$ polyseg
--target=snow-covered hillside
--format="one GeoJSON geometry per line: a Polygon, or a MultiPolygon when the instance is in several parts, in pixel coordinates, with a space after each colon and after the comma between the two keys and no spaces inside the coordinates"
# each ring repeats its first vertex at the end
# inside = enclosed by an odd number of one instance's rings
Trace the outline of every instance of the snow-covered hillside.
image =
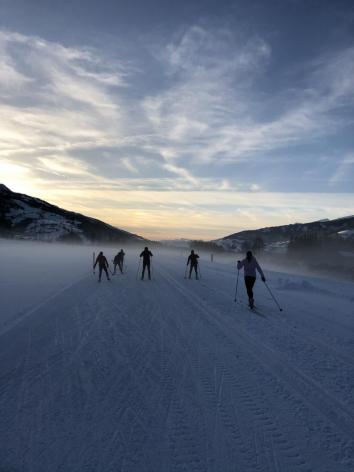
{"type": "Polygon", "coordinates": [[[77,213],[68,211],[31,196],[13,192],[4,185],[0,183],[0,237],[52,242],[109,242],[140,242],[143,238],[123,230],[114,227],[99,220],[77,213]]]}
{"type": "MultiPolygon", "coordinates": [[[[242,278],[239,287],[240,302],[234,303],[235,267],[230,264],[211,263],[201,258],[201,281],[184,279],[186,258],[154,251],[152,282],[136,280],[139,250],[126,252],[127,273],[98,284],[91,267],[92,249],[50,248],[57,253],[51,255],[29,245],[20,248],[16,245],[2,246],[2,269],[0,277],[0,296],[2,307],[0,350],[0,470],[31,472],[63,471],[68,472],[90,471],[163,472],[173,471],[252,472],[352,472],[354,468],[354,285],[266,271],[268,282],[285,311],[279,312],[261,281],[257,281],[255,290],[257,311],[251,312],[247,307],[242,278]]],[[[115,252],[107,251],[109,262],[115,252]]]]}
{"type": "Polygon", "coordinates": [[[285,253],[289,242],[295,238],[305,237],[308,235],[314,235],[319,238],[327,237],[334,238],[354,240],[354,215],[331,220],[325,219],[307,223],[299,223],[242,231],[232,234],[220,239],[214,241],[215,243],[226,250],[242,251],[247,244],[251,246],[261,240],[264,245],[265,250],[274,253],[285,253]]]}

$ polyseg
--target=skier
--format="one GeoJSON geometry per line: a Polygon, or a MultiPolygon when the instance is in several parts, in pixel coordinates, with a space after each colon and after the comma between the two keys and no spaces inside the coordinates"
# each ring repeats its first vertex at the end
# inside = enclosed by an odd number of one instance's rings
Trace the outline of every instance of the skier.
{"type": "Polygon", "coordinates": [[[119,253],[117,253],[114,258],[113,261],[112,260],[114,266],[113,275],[116,275],[117,264],[119,267],[119,253]]]}
{"type": "Polygon", "coordinates": [[[237,269],[240,270],[243,266],[244,270],[244,276],[246,288],[249,299],[249,307],[253,310],[254,306],[253,287],[255,283],[256,279],[256,268],[261,276],[263,282],[267,281],[266,280],[264,274],[256,259],[253,255],[251,251],[247,251],[246,258],[241,261],[237,261],[237,269]]]}
{"type": "Polygon", "coordinates": [[[118,265],[121,273],[123,273],[124,258],[125,254],[122,248],[118,254],[118,265]]]}
{"type": "Polygon", "coordinates": [[[123,249],[121,249],[114,258],[113,262],[114,266],[114,271],[113,273],[115,276],[117,265],[121,273],[123,273],[123,265],[125,253],[124,253],[123,249]]]}
{"type": "Polygon", "coordinates": [[[93,267],[94,270],[97,264],[99,265],[99,278],[98,282],[101,282],[102,270],[104,270],[106,274],[107,278],[107,280],[110,280],[107,269],[109,266],[108,262],[102,251],[101,251],[97,257],[96,261],[93,267]]]}
{"type": "Polygon", "coordinates": [[[148,246],[143,249],[145,250],[141,252],[140,257],[140,258],[143,257],[143,266],[141,280],[145,279],[144,278],[145,270],[147,266],[149,280],[151,280],[151,276],[150,267],[151,257],[153,257],[153,255],[150,250],[149,252],[148,246]]]}
{"type": "Polygon", "coordinates": [[[187,267],[190,263],[189,279],[191,279],[191,276],[193,268],[194,268],[197,281],[198,279],[198,263],[199,255],[194,253],[194,250],[191,250],[191,253],[188,258],[187,263],[187,267]]]}

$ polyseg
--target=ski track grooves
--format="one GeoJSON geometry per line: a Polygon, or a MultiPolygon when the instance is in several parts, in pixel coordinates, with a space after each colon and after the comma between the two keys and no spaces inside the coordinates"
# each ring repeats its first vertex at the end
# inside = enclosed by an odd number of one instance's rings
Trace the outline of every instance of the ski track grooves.
{"type": "MultiPolygon", "coordinates": [[[[262,352],[258,354],[260,345],[258,339],[256,344],[254,339],[246,333],[242,327],[238,325],[237,337],[242,339],[246,348],[264,364],[264,359],[267,358],[267,365],[273,365],[272,369],[278,376],[281,371],[281,378],[291,385],[318,410],[318,402],[321,401],[323,405],[320,411],[351,437],[354,433],[354,412],[350,411],[346,406],[339,402],[332,396],[326,392],[313,381],[293,367],[290,375],[285,371],[290,368],[288,363],[284,369],[284,364],[274,351],[272,351],[266,345],[262,344],[262,352]],[[325,412],[331,412],[329,417],[325,412]],[[336,405],[334,410],[332,405],[336,405]],[[297,384],[301,385],[301,389],[297,384]]],[[[189,291],[188,296],[185,289],[181,287],[179,283],[168,274],[164,274],[166,278],[170,278],[178,290],[208,316],[209,320],[216,320],[221,314],[214,308],[209,306],[202,300],[189,291]]],[[[220,330],[220,323],[218,327],[220,330]]]]}
{"type": "MultiPolygon", "coordinates": [[[[332,390],[331,394],[341,397],[354,406],[351,389],[343,389],[340,383],[338,385],[336,376],[343,376],[343,383],[346,382],[345,376],[350,375],[354,378],[354,369],[353,358],[343,353],[332,347],[333,339],[329,334],[334,327],[332,322],[328,331],[322,332],[322,336],[327,338],[327,344],[319,340],[318,337],[304,332],[305,326],[313,333],[318,328],[314,327],[308,319],[312,315],[308,311],[301,320],[301,330],[295,330],[290,317],[286,318],[281,314],[267,307],[261,306],[261,314],[256,310],[252,311],[260,316],[264,317],[264,312],[272,312],[271,321],[271,325],[265,327],[268,331],[268,336],[273,339],[272,329],[276,337],[275,342],[277,349],[281,351],[283,346],[280,342],[280,332],[284,336],[283,345],[285,342],[284,356],[289,357],[289,336],[291,334],[292,352],[306,352],[307,366],[310,370],[310,375],[316,378],[317,372],[309,361],[313,359],[321,359],[322,363],[326,362],[327,368],[330,364],[331,370],[326,379],[327,386],[321,388],[332,390]]],[[[230,297],[230,293],[218,289],[218,292],[224,294],[226,299],[230,297]]],[[[249,313],[248,307],[244,304],[239,302],[236,306],[240,306],[249,313]]],[[[262,340],[257,333],[253,333],[258,342],[262,343],[262,340]]],[[[346,337],[350,337],[350,331],[347,330],[346,337]]],[[[290,363],[293,362],[290,355],[290,363]]],[[[344,340],[342,340],[341,345],[344,344],[344,340]]]]}
{"type": "MultiPolygon", "coordinates": [[[[348,472],[353,470],[354,411],[351,407],[322,386],[300,366],[271,345],[271,328],[265,325],[267,343],[258,328],[269,321],[283,333],[290,328],[282,315],[260,319],[255,325],[247,321],[248,309],[235,314],[235,304],[221,304],[222,296],[212,298],[213,288],[197,285],[192,293],[193,281],[178,280],[172,267],[154,264],[152,281],[136,281],[135,271],[100,284],[86,277],[63,289],[29,311],[9,329],[2,332],[0,350],[1,381],[0,388],[0,471],[33,472],[82,472],[348,472]]],[[[339,358],[348,365],[349,358],[309,334],[304,342],[294,331],[294,345],[303,349],[312,341],[332,359],[339,358]]],[[[304,353],[315,361],[318,350],[304,353]]],[[[286,349],[286,337],[278,347],[286,349]]]]}
{"type": "MultiPolygon", "coordinates": [[[[179,290],[182,296],[186,297],[196,308],[205,314],[205,319],[224,334],[225,342],[238,343],[241,341],[244,349],[249,352],[249,356],[255,358],[264,370],[268,370],[275,379],[279,379],[290,392],[284,392],[285,396],[297,394],[301,399],[301,401],[309,410],[316,411],[326,423],[330,422],[337,430],[342,432],[346,437],[350,445],[349,447],[353,453],[354,420],[354,416],[353,412],[335,398],[326,392],[313,381],[294,367],[284,363],[278,354],[270,349],[265,345],[255,341],[241,326],[239,323],[235,323],[235,330],[232,334],[233,338],[233,342],[229,332],[221,325],[222,315],[219,310],[206,304],[200,297],[191,292],[183,286],[173,277],[168,273],[164,271],[164,277],[179,290]]],[[[294,403],[299,400],[294,398],[294,403]]]]}

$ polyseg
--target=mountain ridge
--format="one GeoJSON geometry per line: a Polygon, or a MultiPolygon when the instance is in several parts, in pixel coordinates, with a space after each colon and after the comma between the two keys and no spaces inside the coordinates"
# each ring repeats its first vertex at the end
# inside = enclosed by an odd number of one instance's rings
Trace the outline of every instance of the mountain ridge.
{"type": "Polygon", "coordinates": [[[67,210],[35,197],[11,191],[5,184],[0,184],[0,236],[11,238],[47,241],[72,242],[97,242],[110,243],[144,241],[142,237],[111,225],[100,220],[77,212],[67,210]]]}
{"type": "Polygon", "coordinates": [[[243,230],[215,240],[213,242],[220,246],[224,247],[225,249],[240,250],[244,249],[244,245],[248,243],[253,243],[257,240],[262,240],[267,249],[285,248],[292,239],[302,237],[313,235],[320,237],[331,237],[354,238],[354,216],[350,215],[330,220],[326,219],[305,223],[294,223],[286,225],[273,226],[250,230],[243,230]]]}

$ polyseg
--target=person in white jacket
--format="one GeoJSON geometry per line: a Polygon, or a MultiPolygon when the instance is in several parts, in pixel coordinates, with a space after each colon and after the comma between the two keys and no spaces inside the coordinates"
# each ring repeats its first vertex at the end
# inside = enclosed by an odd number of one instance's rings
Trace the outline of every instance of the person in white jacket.
{"type": "Polygon", "coordinates": [[[250,308],[254,307],[253,287],[256,280],[256,269],[261,276],[263,282],[267,281],[266,280],[264,274],[256,259],[253,255],[251,251],[247,251],[246,258],[241,261],[237,262],[237,270],[244,268],[244,276],[246,288],[249,299],[249,304],[250,308]]]}

